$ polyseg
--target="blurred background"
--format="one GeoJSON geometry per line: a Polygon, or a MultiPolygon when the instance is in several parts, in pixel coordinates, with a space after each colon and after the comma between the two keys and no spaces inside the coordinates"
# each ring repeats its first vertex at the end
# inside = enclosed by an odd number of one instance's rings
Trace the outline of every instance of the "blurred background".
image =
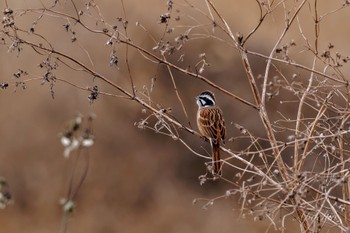
{"type": "MultiPolygon", "coordinates": [[[[223,195],[232,186],[222,181],[209,181],[200,186],[198,177],[206,172],[205,160],[193,154],[180,143],[150,130],[140,130],[133,124],[147,117],[149,113],[144,113],[141,106],[127,99],[101,96],[91,105],[88,100],[89,93],[60,82],[54,85],[54,100],[51,96],[49,84],[38,81],[27,82],[25,90],[13,85],[18,80],[12,75],[20,69],[32,75],[42,75],[44,71],[38,67],[44,58],[27,46],[20,53],[8,51],[8,46],[4,45],[0,47],[0,82],[8,82],[12,85],[7,90],[0,90],[1,113],[0,118],[0,175],[7,180],[14,203],[0,211],[0,232],[58,232],[61,227],[63,211],[59,201],[66,197],[76,158],[73,153],[68,159],[63,157],[63,147],[60,142],[59,133],[63,131],[68,121],[80,113],[87,115],[91,113],[96,115],[93,125],[93,132],[96,139],[95,144],[88,153],[90,164],[86,179],[75,199],[76,209],[69,222],[67,232],[154,232],[262,232],[272,228],[268,221],[254,221],[252,216],[242,216],[239,210],[241,202],[234,197],[220,199],[207,209],[202,209],[209,199],[223,195]],[[193,199],[205,198],[194,203],[193,199]]],[[[199,55],[205,53],[209,66],[205,68],[204,76],[248,101],[253,102],[238,52],[229,44],[204,35],[213,33],[210,22],[202,12],[209,14],[204,1],[191,1],[192,7],[184,1],[174,1],[169,27],[175,30],[164,38],[174,43],[175,38],[189,29],[189,25],[193,26],[193,37],[173,56],[168,59],[183,68],[195,69],[196,63],[201,60],[199,55]]],[[[66,18],[43,16],[35,26],[35,32],[43,35],[59,50],[67,53],[85,63],[90,64],[86,51],[89,53],[97,71],[130,91],[128,72],[124,59],[125,45],[115,46],[119,60],[118,67],[108,65],[112,48],[105,46],[108,38],[90,33],[66,18]],[[63,25],[69,22],[74,33],[67,32],[63,25]],[[76,37],[76,42],[72,43],[72,36],[76,37]]],[[[144,86],[150,89],[151,83],[155,84],[151,99],[156,103],[171,109],[173,115],[196,130],[195,116],[197,109],[194,99],[201,91],[211,88],[207,85],[183,74],[172,71],[189,118],[186,118],[178,101],[167,68],[151,62],[135,50],[129,49],[129,57],[131,72],[137,89],[142,91],[144,86]]],[[[128,21],[128,35],[133,42],[151,51],[163,33],[165,25],[159,23],[160,15],[167,12],[167,1],[155,0],[140,1],[124,0],[126,17],[128,21]]],[[[220,93],[215,94],[224,113],[228,130],[228,138],[238,136],[239,132],[232,124],[237,123],[248,128],[257,135],[265,136],[256,111],[220,93]]],[[[245,35],[255,26],[259,18],[259,9],[254,1],[213,1],[216,6],[228,22],[234,34],[239,32],[245,35]]],[[[268,55],[284,25],[284,8],[279,8],[267,20],[247,44],[248,49],[268,55]]],[[[319,47],[324,48],[331,42],[345,54],[349,53],[347,44],[350,29],[344,27],[340,29],[334,26],[349,19],[349,11],[345,9],[323,21],[319,47]]],[[[62,65],[54,72],[59,77],[74,82],[84,87],[96,85],[103,91],[120,94],[115,90],[83,73],[74,71],[62,65]]],[[[118,24],[117,17],[126,18],[120,1],[102,0],[97,3],[102,14],[107,22],[118,24]]],[[[206,142],[185,132],[180,132],[181,137],[194,149],[205,155],[210,148],[206,142]]],[[[42,8],[40,1],[18,0],[9,0],[7,6],[17,11],[28,8],[42,8]]],[[[291,34],[286,37],[285,44],[294,39],[300,47],[292,55],[302,64],[309,56],[301,52],[303,47],[300,33],[291,34]]],[[[41,14],[27,12],[21,16],[17,15],[16,24],[28,30],[41,14]]],[[[312,38],[312,15],[306,7],[302,12],[300,20],[304,20],[305,31],[312,38]]],[[[328,12],[341,6],[343,1],[320,1],[320,12],[328,12]]],[[[61,1],[55,9],[75,16],[73,5],[68,1],[61,1]]],[[[252,66],[256,75],[263,72],[265,61],[251,56],[252,66]]],[[[83,19],[93,28],[103,28],[91,16],[82,15],[83,19]]],[[[244,147],[228,141],[227,147],[238,151],[244,147]]],[[[74,1],[78,9],[86,10],[85,1],[74,1]]],[[[217,37],[229,40],[220,30],[214,29],[217,37]]],[[[42,0],[48,8],[54,1],[42,0]]],[[[90,6],[92,16],[97,12],[90,6]]],[[[293,27],[291,32],[297,32],[299,28],[293,27]]],[[[0,7],[5,8],[6,4],[2,2],[0,7]]],[[[235,176],[227,173],[228,178],[235,176]]]]}

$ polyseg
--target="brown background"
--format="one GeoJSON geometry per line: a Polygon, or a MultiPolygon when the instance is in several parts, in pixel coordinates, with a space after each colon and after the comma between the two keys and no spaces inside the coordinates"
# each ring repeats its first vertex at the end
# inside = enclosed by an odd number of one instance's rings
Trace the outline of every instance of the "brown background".
{"type": "MultiPolygon", "coordinates": [[[[197,177],[205,173],[204,159],[195,156],[180,143],[152,131],[139,129],[133,124],[146,116],[139,105],[129,100],[102,96],[91,106],[87,99],[88,93],[59,82],[55,86],[55,99],[51,98],[48,84],[41,85],[41,80],[27,83],[27,89],[15,91],[12,85],[5,91],[0,89],[0,148],[0,175],[7,179],[15,203],[0,211],[0,232],[59,232],[63,210],[58,201],[66,196],[75,156],[65,159],[58,135],[63,129],[67,121],[79,113],[87,114],[93,112],[97,117],[94,123],[95,145],[89,150],[90,164],[88,175],[75,200],[77,207],[68,226],[68,232],[221,232],[263,232],[269,227],[269,221],[254,222],[252,216],[240,217],[240,201],[235,198],[217,200],[208,210],[202,210],[205,200],[192,205],[194,198],[213,198],[223,194],[232,187],[223,182],[209,182],[201,186],[197,177]]],[[[237,52],[231,47],[211,38],[198,38],[185,43],[183,50],[172,58],[175,63],[181,53],[186,53],[182,68],[199,62],[199,53],[206,53],[210,66],[203,75],[243,98],[253,101],[237,52]]],[[[166,69],[151,63],[134,50],[130,50],[130,65],[137,89],[141,90],[144,84],[149,87],[151,78],[157,76],[153,100],[163,106],[172,108],[174,115],[185,122],[185,117],[177,100],[166,69]]],[[[158,40],[164,27],[158,23],[159,15],[166,12],[166,1],[148,0],[144,1],[125,1],[130,36],[134,42],[150,50],[155,45],[145,31],[134,25],[140,21],[158,40]]],[[[105,44],[108,39],[87,33],[78,26],[73,28],[77,33],[77,42],[89,52],[98,71],[129,90],[127,70],[123,61],[124,46],[117,46],[117,52],[120,57],[119,70],[108,65],[110,50],[105,44]]],[[[245,36],[256,24],[259,12],[254,1],[214,1],[216,5],[231,26],[233,33],[242,32],[245,36]]],[[[7,46],[0,46],[0,81],[14,83],[16,79],[11,75],[20,68],[32,74],[41,75],[43,71],[37,68],[42,59],[27,46],[18,57],[16,52],[9,53],[7,46]]],[[[248,107],[217,92],[218,101],[225,114],[229,137],[237,136],[239,132],[230,123],[238,123],[263,136],[262,127],[256,112],[248,107]]],[[[35,27],[36,33],[43,33],[58,48],[85,62],[89,62],[83,51],[70,42],[71,35],[61,26],[68,21],[46,17],[35,27]]],[[[320,47],[325,49],[330,41],[345,55],[348,51],[349,27],[336,27],[349,20],[349,10],[345,9],[323,21],[320,47]]],[[[283,27],[283,10],[279,9],[266,22],[248,44],[248,49],[268,54],[283,27]]],[[[208,86],[182,74],[174,72],[191,124],[195,128],[195,117],[196,107],[194,97],[208,86]]],[[[72,71],[62,66],[56,74],[60,77],[87,86],[98,85],[102,90],[119,93],[86,75],[72,71]]],[[[197,25],[190,17],[209,25],[205,17],[182,2],[175,1],[174,9],[182,9],[172,14],[181,16],[181,20],[173,25],[197,25]]],[[[107,22],[116,22],[116,17],[123,16],[120,1],[97,1],[107,22]]],[[[195,136],[180,132],[182,136],[195,150],[205,154],[208,145],[195,136]]],[[[293,27],[286,40],[295,39],[300,47],[292,54],[297,59],[309,57],[301,52],[303,47],[297,27],[293,27]]],[[[10,7],[17,10],[28,7],[40,7],[40,3],[35,1],[8,0],[10,7]]],[[[27,29],[38,15],[29,13],[16,19],[18,24],[27,29]]],[[[309,10],[305,9],[302,13],[306,33],[312,38],[312,20],[309,10]]],[[[253,69],[258,74],[263,72],[264,60],[251,57],[253,69]]],[[[320,3],[320,12],[327,12],[340,6],[342,1],[331,3],[320,3]]],[[[70,4],[60,0],[66,13],[75,14],[70,4]]],[[[167,39],[171,40],[185,30],[179,26],[167,39]]],[[[202,1],[193,1],[196,7],[206,12],[206,7],[202,1]]],[[[227,147],[237,150],[242,149],[240,144],[228,143],[227,147]]],[[[78,8],[83,8],[83,4],[76,0],[78,8]]],[[[216,29],[221,38],[227,39],[220,31],[216,29]]],[[[312,64],[306,60],[306,65],[312,64]]]]}

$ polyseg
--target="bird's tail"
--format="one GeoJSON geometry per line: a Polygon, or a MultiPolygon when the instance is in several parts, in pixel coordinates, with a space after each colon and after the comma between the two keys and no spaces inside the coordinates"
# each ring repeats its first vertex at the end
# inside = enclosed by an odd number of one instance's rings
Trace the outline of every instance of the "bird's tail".
{"type": "Polygon", "coordinates": [[[212,143],[213,157],[213,163],[214,173],[221,176],[222,174],[222,168],[220,158],[220,143],[212,143]]]}

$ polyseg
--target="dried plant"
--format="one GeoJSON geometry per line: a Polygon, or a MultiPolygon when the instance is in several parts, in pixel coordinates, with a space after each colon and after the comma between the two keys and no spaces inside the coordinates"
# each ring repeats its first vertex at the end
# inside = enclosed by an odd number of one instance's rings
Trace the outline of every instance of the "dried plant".
{"type": "MultiPolygon", "coordinates": [[[[287,231],[286,220],[294,218],[300,223],[300,232],[320,232],[324,229],[336,229],[340,232],[347,232],[350,220],[349,151],[349,123],[350,109],[349,82],[344,72],[349,56],[336,51],[337,45],[321,33],[325,19],[331,18],[344,11],[348,11],[349,1],[333,3],[334,8],[323,11],[319,5],[322,1],[314,0],[293,1],[289,0],[255,0],[255,7],[261,13],[255,25],[245,33],[233,31],[227,18],[213,0],[193,1],[168,1],[154,26],[162,29],[160,34],[140,23],[128,18],[128,9],[124,1],[120,1],[122,12],[113,22],[108,22],[104,17],[103,11],[95,1],[57,0],[53,3],[34,8],[12,9],[10,1],[5,1],[1,33],[2,44],[13,54],[20,56],[23,51],[31,49],[33,56],[40,57],[42,61],[39,65],[40,74],[33,74],[20,68],[14,72],[14,80],[0,84],[1,89],[18,88],[25,89],[30,82],[40,81],[43,85],[48,85],[51,96],[55,96],[55,83],[61,82],[87,92],[88,101],[92,104],[100,96],[124,98],[139,105],[146,116],[134,125],[142,129],[148,129],[174,139],[174,143],[184,144],[194,155],[210,160],[208,156],[189,144],[190,138],[201,137],[191,125],[183,88],[178,82],[193,82],[207,85],[217,93],[223,93],[230,103],[230,108],[240,109],[243,105],[259,120],[263,133],[249,125],[233,123],[240,134],[231,138],[232,143],[223,148],[224,176],[216,177],[211,175],[211,163],[208,161],[208,173],[200,176],[201,184],[213,179],[225,183],[227,190],[222,196],[209,199],[196,199],[209,208],[216,200],[233,196],[238,196],[242,215],[252,215],[257,220],[268,220],[277,231],[287,231]],[[249,85],[244,98],[208,77],[211,66],[207,50],[198,51],[195,43],[199,40],[213,41],[241,60],[241,68],[245,73],[244,79],[249,85]],[[172,105],[164,107],[163,99],[153,98],[153,93],[162,86],[157,85],[158,74],[148,79],[149,85],[143,85],[144,81],[135,74],[137,69],[143,69],[130,63],[130,53],[136,51],[137,59],[146,61],[155,70],[163,67],[172,86],[167,88],[176,98],[172,105]],[[38,25],[46,25],[48,18],[60,19],[54,27],[62,27],[61,37],[71,41],[72,47],[86,55],[84,59],[59,46],[57,41],[51,39],[48,31],[37,29],[38,25]],[[261,52],[256,45],[256,38],[262,33],[266,35],[266,28],[272,21],[276,24],[277,35],[268,51],[261,52]],[[113,68],[119,79],[107,75],[93,63],[95,55],[101,53],[102,48],[107,49],[105,69],[113,68]],[[72,77],[60,77],[57,70],[69,70],[83,75],[85,80],[94,80],[94,86],[86,87],[72,77]],[[149,39],[151,45],[145,45],[137,40],[130,28],[131,23],[149,39]],[[84,48],[85,35],[96,37],[96,49],[84,48]],[[186,51],[199,55],[193,63],[186,61],[186,51]],[[30,26],[17,22],[27,18],[32,19],[34,14],[34,19],[30,26]],[[262,69],[254,66],[257,60],[265,63],[262,69]],[[235,177],[227,176],[233,172],[235,177]],[[325,47],[324,40],[329,40],[325,47]]],[[[235,77],[228,82],[236,82],[235,77]]]]}

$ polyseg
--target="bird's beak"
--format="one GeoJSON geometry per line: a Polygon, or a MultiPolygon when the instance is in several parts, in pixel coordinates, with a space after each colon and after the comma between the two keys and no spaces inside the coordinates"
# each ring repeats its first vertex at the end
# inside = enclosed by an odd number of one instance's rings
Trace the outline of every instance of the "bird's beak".
{"type": "Polygon", "coordinates": [[[196,96],[195,99],[198,100],[199,98],[199,96],[196,96]]]}

